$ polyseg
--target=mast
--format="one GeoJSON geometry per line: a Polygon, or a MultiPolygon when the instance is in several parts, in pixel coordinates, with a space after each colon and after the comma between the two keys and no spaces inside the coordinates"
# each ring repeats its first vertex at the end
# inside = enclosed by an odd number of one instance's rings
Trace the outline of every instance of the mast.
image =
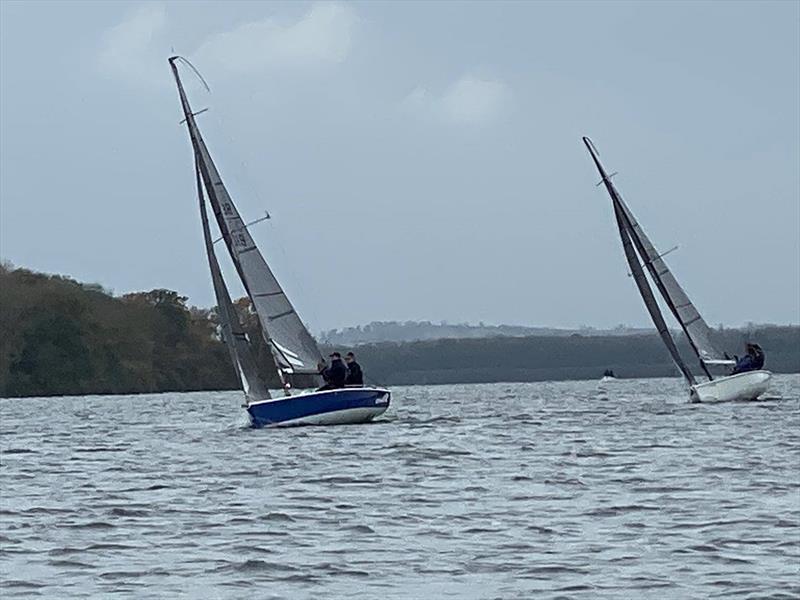
{"type": "Polygon", "coordinates": [[[224,184],[199,130],[193,113],[181,81],[176,64],[180,57],[171,57],[169,61],[178,89],[182,108],[204,187],[224,241],[260,323],[262,334],[270,349],[280,377],[283,382],[287,374],[296,373],[317,374],[317,362],[323,359],[315,341],[305,326],[256,245],[224,184]]]}
{"type": "MultiPolygon", "coordinates": [[[[604,176],[603,181],[613,200],[622,209],[634,244],[666,304],[683,330],[692,349],[697,357],[702,370],[710,380],[714,379],[704,361],[723,358],[723,354],[715,348],[711,340],[711,331],[698,311],[671,272],[660,254],[646,235],[608,176],[604,176]]],[[[588,138],[583,139],[599,171],[604,174],[595,148],[588,138]]]]}
{"type": "Polygon", "coordinates": [[[196,182],[205,246],[215,294],[218,312],[218,317],[224,342],[228,348],[232,362],[240,378],[248,402],[269,399],[270,395],[267,387],[258,373],[250,342],[242,326],[233,304],[214,251],[199,168],[196,160],[196,182]]]}
{"type": "MultiPolygon", "coordinates": [[[[683,360],[671,335],[637,256],[637,249],[641,255],[641,249],[634,247],[636,237],[620,197],[602,165],[590,140],[586,136],[583,139],[607,190],[612,199],[615,215],[626,258],[637,286],[647,309],[660,335],[676,364],[691,385],[695,385],[696,381],[692,373],[683,360]]],[[[642,255],[642,260],[646,262],[646,257],[642,255]]]]}
{"type": "MultiPolygon", "coordinates": [[[[714,380],[708,368],[708,364],[733,364],[714,344],[712,332],[663,259],[664,254],[659,253],[643,230],[626,204],[611,182],[609,177],[605,177],[604,182],[613,199],[622,208],[631,233],[631,237],[647,269],[670,310],[682,328],[693,351],[699,360],[701,368],[709,379],[714,380]]],[[[587,146],[598,169],[602,170],[595,148],[589,139],[584,137],[584,142],[587,146]]]]}

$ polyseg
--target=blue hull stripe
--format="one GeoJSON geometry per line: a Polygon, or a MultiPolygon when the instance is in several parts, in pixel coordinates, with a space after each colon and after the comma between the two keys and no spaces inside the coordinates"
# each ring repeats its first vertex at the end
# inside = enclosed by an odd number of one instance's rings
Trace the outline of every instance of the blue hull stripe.
{"type": "Polygon", "coordinates": [[[365,408],[388,407],[390,395],[387,390],[363,389],[350,389],[346,388],[304,395],[300,395],[253,404],[247,407],[253,426],[258,427],[300,419],[333,412],[351,409],[365,408]]]}

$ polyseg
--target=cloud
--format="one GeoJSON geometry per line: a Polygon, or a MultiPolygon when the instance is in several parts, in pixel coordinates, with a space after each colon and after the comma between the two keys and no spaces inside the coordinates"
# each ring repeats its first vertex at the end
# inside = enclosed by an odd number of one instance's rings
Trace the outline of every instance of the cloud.
{"type": "Polygon", "coordinates": [[[109,29],[103,34],[98,59],[98,63],[101,69],[111,74],[127,80],[144,81],[152,81],[156,66],[160,67],[164,57],[158,55],[155,42],[167,28],[167,15],[163,4],[154,2],[144,4],[129,13],[121,23],[109,29]]]}
{"type": "MultiPolygon", "coordinates": [[[[244,23],[229,31],[210,33],[188,57],[203,71],[215,72],[215,76],[256,71],[270,67],[296,67],[343,62],[349,54],[353,33],[358,22],[358,16],[350,6],[334,2],[312,4],[307,12],[293,22],[283,22],[271,17],[244,23]]],[[[101,69],[111,75],[135,84],[166,82],[164,66],[168,50],[166,40],[172,28],[163,4],[154,2],[143,4],[128,14],[123,21],[107,30],[102,37],[97,62],[101,69]]]]}
{"type": "Polygon", "coordinates": [[[204,41],[193,55],[199,64],[208,65],[214,63],[232,71],[245,72],[278,66],[301,66],[323,63],[340,63],[345,60],[350,50],[352,35],[358,20],[357,16],[351,6],[330,2],[313,4],[305,15],[294,23],[282,24],[273,18],[245,23],[230,31],[213,34],[204,41]]]}
{"type": "Polygon", "coordinates": [[[403,102],[404,106],[413,111],[427,114],[456,123],[484,124],[496,119],[509,107],[512,96],[511,90],[503,81],[480,78],[470,75],[465,75],[450,86],[440,95],[433,94],[425,88],[419,87],[412,91],[403,102]]]}

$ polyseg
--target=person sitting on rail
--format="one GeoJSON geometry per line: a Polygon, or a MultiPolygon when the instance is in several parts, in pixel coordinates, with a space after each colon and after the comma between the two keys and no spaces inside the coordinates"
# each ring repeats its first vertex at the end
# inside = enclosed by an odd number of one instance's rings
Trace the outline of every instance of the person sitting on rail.
{"type": "Polygon", "coordinates": [[[363,372],[360,365],[356,362],[354,352],[348,352],[345,357],[346,365],[348,370],[345,384],[346,386],[363,387],[364,381],[363,372]]]}
{"type": "Polygon", "coordinates": [[[745,345],[746,353],[743,357],[738,358],[732,374],[737,374],[752,371],[759,370],[764,367],[765,357],[764,352],[758,344],[752,343],[748,343],[745,345]]]}
{"type": "Polygon", "coordinates": [[[324,362],[318,365],[320,375],[324,378],[325,384],[318,391],[328,390],[342,388],[345,386],[348,370],[343,361],[339,352],[334,352],[329,355],[331,360],[330,366],[326,366],[324,362]]]}

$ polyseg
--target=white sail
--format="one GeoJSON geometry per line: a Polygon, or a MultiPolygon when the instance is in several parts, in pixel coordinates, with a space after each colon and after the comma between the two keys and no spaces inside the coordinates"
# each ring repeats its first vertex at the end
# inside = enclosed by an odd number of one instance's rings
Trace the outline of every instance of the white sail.
{"type": "Polygon", "coordinates": [[[270,346],[277,365],[281,371],[288,373],[316,373],[318,363],[322,358],[316,342],[308,331],[257,247],[223,183],[199,130],[178,74],[174,57],[170,62],[178,87],[183,110],[190,136],[198,161],[199,169],[206,192],[225,242],[257,315],[266,340],[270,346]]]}

